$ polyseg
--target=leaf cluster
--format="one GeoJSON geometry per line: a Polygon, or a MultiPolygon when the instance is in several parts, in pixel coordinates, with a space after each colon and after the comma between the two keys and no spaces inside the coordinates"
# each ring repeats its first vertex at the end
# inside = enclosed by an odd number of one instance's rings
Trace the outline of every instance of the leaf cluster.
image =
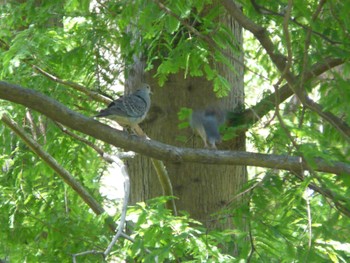
{"type": "Polygon", "coordinates": [[[172,216],[171,211],[164,208],[166,202],[169,198],[161,197],[150,200],[146,203],[141,203],[129,208],[127,219],[128,230],[134,240],[132,243],[126,240],[120,246],[112,257],[123,259],[130,261],[151,262],[155,261],[164,262],[234,262],[234,258],[222,252],[219,247],[230,240],[230,236],[219,232],[207,232],[200,223],[189,218],[187,214],[180,216],[172,216]]]}

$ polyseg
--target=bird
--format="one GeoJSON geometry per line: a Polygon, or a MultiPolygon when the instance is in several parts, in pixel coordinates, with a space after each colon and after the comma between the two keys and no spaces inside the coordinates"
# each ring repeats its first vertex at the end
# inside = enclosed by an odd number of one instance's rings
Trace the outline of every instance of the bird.
{"type": "Polygon", "coordinates": [[[221,136],[219,132],[219,126],[225,122],[225,112],[219,108],[209,107],[203,110],[196,110],[192,111],[190,118],[190,126],[199,134],[202,139],[204,143],[204,148],[208,148],[217,149],[216,144],[221,142],[221,136]]]}
{"type": "Polygon", "coordinates": [[[128,126],[134,131],[138,124],[144,120],[149,110],[151,105],[151,101],[150,97],[151,91],[149,84],[142,84],[141,87],[134,92],[128,95],[122,96],[110,103],[106,109],[102,109],[95,117],[104,117],[115,121],[123,127],[128,126]]]}

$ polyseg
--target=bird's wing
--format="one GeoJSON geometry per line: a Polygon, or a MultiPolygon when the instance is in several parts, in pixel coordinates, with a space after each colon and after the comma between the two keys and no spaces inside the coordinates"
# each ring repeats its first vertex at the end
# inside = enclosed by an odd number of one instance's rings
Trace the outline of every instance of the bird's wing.
{"type": "Polygon", "coordinates": [[[220,141],[221,137],[218,128],[218,123],[216,118],[214,117],[216,116],[205,116],[203,119],[203,125],[208,141],[212,140],[216,141],[220,141]]]}
{"type": "Polygon", "coordinates": [[[145,98],[144,97],[137,94],[133,94],[125,98],[122,103],[123,103],[123,108],[128,116],[135,117],[142,117],[147,111],[147,102],[145,98]]]}
{"type": "Polygon", "coordinates": [[[121,117],[142,118],[146,115],[150,107],[149,90],[143,89],[139,89],[135,93],[121,97],[114,101],[105,109],[100,112],[96,117],[105,117],[111,115],[117,115],[121,117]]]}
{"type": "Polygon", "coordinates": [[[100,111],[100,113],[95,117],[103,117],[111,115],[128,116],[128,115],[125,108],[124,109],[124,105],[123,101],[128,97],[126,96],[122,97],[121,97],[109,104],[107,108],[100,111]]]}

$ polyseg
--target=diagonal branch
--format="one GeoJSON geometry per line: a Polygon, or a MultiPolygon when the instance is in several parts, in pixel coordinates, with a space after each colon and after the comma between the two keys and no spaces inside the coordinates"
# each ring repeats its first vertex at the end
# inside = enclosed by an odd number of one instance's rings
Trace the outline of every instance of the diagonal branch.
{"type": "MultiPolygon", "coordinates": [[[[242,121],[243,122],[238,124],[244,124],[249,126],[253,124],[258,121],[258,119],[265,115],[270,111],[274,109],[276,105],[275,102],[276,93],[272,93],[267,96],[251,108],[247,109],[243,112],[242,121]]],[[[309,71],[304,74],[304,80],[305,82],[309,81],[314,78],[317,77],[331,69],[340,65],[344,63],[344,60],[339,58],[328,58],[323,62],[314,64],[309,71]]],[[[278,89],[279,97],[279,103],[282,103],[294,94],[293,89],[292,91],[287,83],[278,89]]],[[[345,127],[342,129],[346,129],[345,127]]]]}
{"type": "MultiPolygon", "coordinates": [[[[59,78],[49,73],[38,66],[31,63],[30,64],[28,59],[23,61],[29,64],[35,70],[44,76],[53,81],[63,85],[68,86],[85,94],[91,98],[95,100],[103,103],[107,105],[111,103],[111,99],[108,98],[79,84],[71,81],[66,81],[59,78]]],[[[6,42],[1,39],[0,40],[0,48],[1,48],[7,51],[10,47],[6,42]]]]}
{"type": "MultiPolygon", "coordinates": [[[[286,67],[287,58],[275,49],[275,46],[272,41],[269,37],[265,28],[261,26],[256,24],[244,15],[240,8],[231,0],[222,0],[221,2],[231,16],[244,28],[252,33],[262,45],[269,56],[280,72],[283,72],[286,67]]],[[[288,69],[288,71],[285,76],[287,82],[294,81],[294,77],[288,69]]]]}
{"type": "Polygon", "coordinates": [[[97,92],[91,90],[77,83],[70,81],[66,81],[59,78],[45,71],[39,67],[35,65],[32,65],[33,69],[34,69],[44,76],[53,81],[63,85],[68,86],[85,94],[95,100],[103,103],[109,105],[107,104],[111,103],[111,99],[107,98],[108,97],[103,96],[97,92]]]}
{"type": "MultiPolygon", "coordinates": [[[[0,119],[12,130],[31,148],[33,152],[34,152],[47,164],[72,188],[97,215],[99,215],[105,212],[103,208],[85,188],[65,169],[48,153],[34,140],[27,135],[26,132],[5,114],[4,113],[0,119]]],[[[110,221],[109,226],[114,232],[115,225],[110,223],[113,221],[110,221]]],[[[112,220],[111,218],[108,220],[112,220]]]]}
{"type": "MultiPolygon", "coordinates": [[[[4,114],[0,119],[23,140],[26,144],[28,146],[47,164],[78,194],[90,208],[94,211],[97,216],[105,212],[103,208],[69,172],[57,163],[57,162],[52,156],[42,149],[42,147],[34,140],[27,135],[25,131],[6,115],[4,114]]],[[[124,190],[125,188],[123,204],[121,215],[121,218],[117,230],[117,232],[112,241],[108,247],[105,252],[91,251],[75,254],[73,255],[73,259],[77,256],[84,254],[88,254],[93,253],[102,254],[107,257],[112,247],[115,243],[118,237],[121,236],[125,237],[123,231],[125,223],[128,202],[130,190],[129,178],[125,166],[115,158],[111,161],[121,166],[124,179],[124,190]]],[[[106,219],[106,224],[108,225],[112,232],[115,232],[116,226],[112,218],[108,216],[106,219]]]]}
{"type": "Polygon", "coordinates": [[[245,16],[241,10],[232,0],[221,0],[223,5],[229,13],[240,25],[253,34],[263,47],[268,55],[279,71],[284,73],[284,77],[288,83],[289,86],[293,91],[299,98],[302,103],[308,108],[316,113],[328,122],[342,134],[346,140],[350,141],[350,127],[344,122],[339,118],[330,112],[324,111],[322,106],[313,101],[305,95],[305,91],[299,91],[301,90],[296,88],[299,81],[300,76],[298,78],[291,73],[290,70],[285,71],[287,65],[287,59],[284,55],[277,51],[265,28],[255,23],[245,16]]]}
{"type": "MultiPolygon", "coordinates": [[[[192,162],[208,164],[244,165],[286,170],[297,171],[307,170],[307,164],[302,161],[300,157],[294,156],[271,155],[239,151],[227,151],[197,150],[186,148],[181,148],[168,145],[155,141],[147,140],[118,131],[93,119],[73,111],[51,98],[33,90],[23,88],[19,86],[0,81],[0,98],[20,104],[33,109],[60,123],[77,131],[87,134],[112,145],[137,152],[149,157],[164,161],[181,162],[192,162]]],[[[350,175],[350,165],[342,162],[332,162],[315,157],[314,161],[315,165],[314,170],[317,171],[338,174],[346,174],[350,175]]]]}
{"type": "Polygon", "coordinates": [[[97,152],[103,160],[110,164],[114,162],[111,156],[110,156],[99,147],[87,139],[83,137],[79,136],[72,132],[67,129],[66,128],[66,127],[61,124],[56,122],[57,123],[55,123],[62,132],[81,142],[85,144],[97,152]]]}

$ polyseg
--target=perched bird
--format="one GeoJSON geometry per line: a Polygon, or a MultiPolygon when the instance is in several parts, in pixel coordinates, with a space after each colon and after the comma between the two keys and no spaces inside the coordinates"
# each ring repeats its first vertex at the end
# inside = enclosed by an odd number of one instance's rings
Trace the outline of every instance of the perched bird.
{"type": "Polygon", "coordinates": [[[219,131],[219,126],[225,122],[225,114],[223,110],[216,108],[208,108],[204,110],[197,110],[193,111],[190,120],[190,126],[199,134],[202,139],[204,143],[204,147],[216,149],[216,143],[221,143],[221,137],[219,131]],[[208,145],[209,142],[209,147],[208,145]]]}
{"type": "Polygon", "coordinates": [[[101,110],[99,114],[94,117],[104,117],[115,121],[122,126],[129,126],[133,131],[137,125],[144,120],[149,110],[151,105],[150,94],[151,92],[149,84],[142,84],[142,87],[131,94],[123,96],[114,101],[105,109],[101,110]]]}

